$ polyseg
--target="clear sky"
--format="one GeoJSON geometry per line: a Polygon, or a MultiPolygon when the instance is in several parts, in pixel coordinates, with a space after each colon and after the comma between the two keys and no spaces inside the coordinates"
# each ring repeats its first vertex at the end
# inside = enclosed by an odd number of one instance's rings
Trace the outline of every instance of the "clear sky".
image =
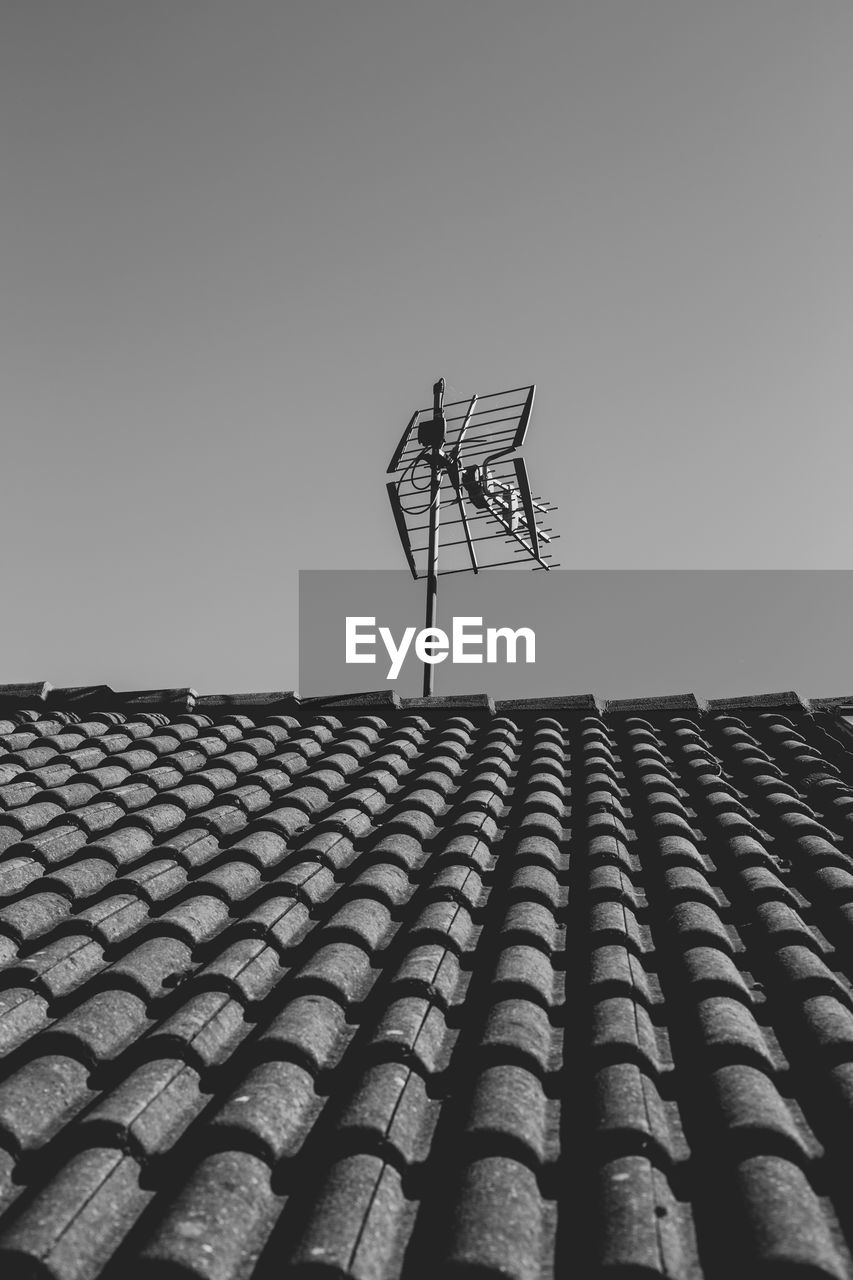
{"type": "Polygon", "coordinates": [[[0,7],[0,349],[2,573],[0,679],[196,688],[212,692],[295,685],[297,575],[299,568],[398,567],[402,562],[384,491],[384,467],[405,421],[441,374],[458,396],[534,381],[539,389],[527,458],[535,486],[560,504],[561,564],[576,568],[849,568],[853,562],[850,419],[853,402],[853,7],[845,0],[429,0],[6,0],[0,7]]]}

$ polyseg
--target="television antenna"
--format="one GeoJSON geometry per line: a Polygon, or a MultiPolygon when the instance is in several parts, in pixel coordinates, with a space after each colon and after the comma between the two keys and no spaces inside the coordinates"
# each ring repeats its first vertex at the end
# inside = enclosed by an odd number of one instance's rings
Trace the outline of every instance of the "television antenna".
{"type": "MultiPolygon", "coordinates": [[[[404,431],[387,469],[387,489],[399,537],[413,578],[426,578],[426,629],[435,629],[438,576],[532,563],[533,569],[555,569],[549,544],[557,537],[540,519],[556,507],[531,494],[525,463],[519,452],[528,432],[535,391],[532,385],[444,404],[445,379],[434,383],[432,409],[415,410],[404,431]],[[452,509],[443,526],[454,526],[452,539],[443,544],[451,559],[439,568],[440,536],[443,509],[452,509]],[[514,558],[500,559],[508,546],[514,558]]],[[[434,664],[424,662],[423,696],[433,693],[434,664]]]]}

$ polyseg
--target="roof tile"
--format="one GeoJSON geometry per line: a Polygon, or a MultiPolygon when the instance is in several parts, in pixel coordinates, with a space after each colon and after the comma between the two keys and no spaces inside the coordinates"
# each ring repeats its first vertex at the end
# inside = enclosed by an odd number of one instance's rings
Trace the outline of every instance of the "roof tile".
{"type": "Polygon", "coordinates": [[[464,1169],[457,1191],[448,1247],[444,1260],[446,1273],[467,1273],[504,1276],[509,1280],[538,1280],[544,1233],[544,1206],[534,1173],[515,1159],[494,1155],[475,1160],[464,1169]]]}
{"type": "Polygon", "coordinates": [[[704,705],[684,697],[597,704],[588,698],[505,703],[372,701],[260,701],[191,703],[191,695],[153,694],[134,705],[96,688],[28,706],[6,699],[0,774],[0,1053],[0,1246],[8,1272],[94,1279],[115,1272],[244,1280],[276,1270],[398,1280],[422,1259],[435,1274],[551,1275],[567,1268],[697,1279],[729,1273],[847,1275],[853,1263],[843,1203],[843,1164],[853,1131],[853,972],[847,960],[853,927],[853,749],[833,707],[780,696],[704,705]]]}
{"type": "Polygon", "coordinates": [[[89,1109],[78,1125],[82,1141],[91,1146],[113,1146],[130,1151],[142,1162],[168,1154],[179,1137],[205,1106],[207,1099],[200,1089],[198,1072],[179,1059],[159,1059],[141,1064],[104,1096],[97,1106],[89,1109]]]}
{"type": "Polygon", "coordinates": [[[42,1146],[58,1133],[69,1120],[98,1094],[88,1086],[89,1071],[79,1061],[63,1055],[47,1054],[24,1064],[0,1085],[0,1134],[4,1143],[10,1143],[16,1154],[28,1153],[42,1146]]]}
{"type": "Polygon", "coordinates": [[[132,1158],[110,1148],[95,1148],[75,1155],[0,1236],[0,1262],[12,1273],[31,1274],[38,1263],[48,1276],[82,1278],[96,1275],[109,1260],[151,1197],[140,1185],[138,1166],[132,1158]]]}
{"type": "Polygon", "coordinates": [[[241,1151],[223,1151],[204,1156],[140,1252],[137,1271],[142,1280],[154,1280],[168,1274],[195,1277],[199,1280],[234,1280],[250,1271],[266,1241],[282,1203],[272,1191],[268,1167],[257,1157],[241,1151]]]}
{"type": "Polygon", "coordinates": [[[297,1158],[307,1132],[321,1110],[322,1100],[316,1093],[312,1076],[303,1066],[284,1060],[268,1060],[257,1065],[243,1078],[209,1123],[207,1138],[223,1150],[241,1150],[256,1155],[272,1169],[280,1160],[297,1158]]]}

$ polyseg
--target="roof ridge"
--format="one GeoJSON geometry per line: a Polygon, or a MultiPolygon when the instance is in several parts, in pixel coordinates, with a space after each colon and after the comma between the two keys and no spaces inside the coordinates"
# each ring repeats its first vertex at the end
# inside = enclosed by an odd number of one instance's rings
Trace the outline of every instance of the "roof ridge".
{"type": "Polygon", "coordinates": [[[828,711],[853,708],[853,695],[837,695],[808,699],[794,690],[704,698],[692,692],[607,698],[590,693],[496,699],[486,692],[405,698],[390,688],[354,693],[302,696],[295,689],[231,693],[199,694],[193,687],[116,690],[107,684],[57,687],[45,681],[0,684],[0,707],[42,704],[53,709],[79,710],[85,708],[209,713],[293,710],[302,706],[341,711],[369,708],[396,710],[464,711],[495,715],[540,712],[569,712],[593,714],[620,714],[662,711],[712,712],[745,710],[828,711]]]}

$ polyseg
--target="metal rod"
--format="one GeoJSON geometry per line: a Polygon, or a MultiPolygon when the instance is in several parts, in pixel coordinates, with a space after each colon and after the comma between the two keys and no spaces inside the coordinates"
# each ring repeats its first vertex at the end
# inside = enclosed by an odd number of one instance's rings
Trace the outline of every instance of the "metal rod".
{"type": "MultiPolygon", "coordinates": [[[[511,426],[504,426],[505,423],[513,424],[518,422],[518,413],[488,421],[480,422],[473,421],[478,416],[475,412],[471,417],[469,424],[472,434],[476,433],[477,438],[485,436],[489,433],[502,433],[514,439],[517,429],[511,426]]],[[[397,461],[406,459],[406,449],[414,454],[414,437],[410,437],[405,443],[397,461]]],[[[447,419],[448,430],[456,423],[464,423],[467,415],[460,414],[451,419],[447,419]]]]}
{"type": "MultiPolygon", "coordinates": [[[[530,388],[529,384],[526,386],[521,386],[512,388],[505,391],[497,392],[478,396],[478,400],[484,400],[513,395],[517,392],[529,392],[530,388]]],[[[466,403],[465,399],[457,401],[447,402],[444,406],[445,409],[459,406],[466,403]]]]}
{"type": "MultiPolygon", "coordinates": [[[[495,539],[499,539],[508,540],[506,532],[502,529],[500,532],[491,534],[481,535],[476,538],[476,544],[495,539]]],[[[442,541],[442,549],[458,546],[467,546],[466,539],[460,539],[448,542],[442,541]]],[[[562,535],[556,534],[552,536],[546,531],[540,529],[539,534],[541,538],[545,538],[549,543],[562,535]]],[[[412,548],[413,555],[424,553],[429,549],[425,546],[412,548]]],[[[453,523],[460,523],[457,520],[453,523]]]]}
{"type": "Polygon", "coordinates": [[[386,486],[398,532],[413,578],[417,578],[417,572],[410,538],[405,522],[405,516],[400,502],[395,483],[391,480],[386,486]]]}
{"type": "MultiPolygon", "coordinates": [[[[515,422],[515,417],[501,419],[489,424],[474,424],[474,428],[478,434],[472,437],[475,443],[471,447],[481,444],[494,444],[504,439],[508,440],[515,439],[515,429],[502,426],[503,422],[515,422]],[[493,437],[485,438],[487,430],[491,430],[498,427],[493,437]]],[[[400,464],[408,462],[421,450],[408,440],[396,462],[400,464]]],[[[455,421],[462,421],[464,426],[470,423],[468,417],[460,415],[455,421]]],[[[454,449],[458,446],[454,444],[454,449]]]]}
{"type": "MultiPolygon", "coordinates": [[[[519,560],[509,560],[480,566],[481,570],[502,567],[515,567],[519,564],[519,560]]],[[[464,572],[470,572],[469,568],[467,566],[457,569],[440,570],[438,576],[446,576],[453,574],[464,572]]],[[[545,570],[549,570],[559,566],[542,563],[534,565],[532,571],[545,570]]]]}
{"type": "MultiPolygon", "coordinates": [[[[497,461],[490,469],[490,478],[505,487],[515,487],[514,480],[514,474],[512,470],[497,470],[501,468],[512,468],[513,458],[497,461]]],[[[424,500],[424,511],[426,511],[426,493],[430,486],[426,485],[413,486],[410,482],[404,486],[399,480],[390,482],[399,485],[400,498],[407,503],[417,499],[420,494],[424,500]]],[[[454,486],[448,475],[448,488],[443,488],[441,501],[446,505],[454,503],[456,499],[454,486]]],[[[429,458],[425,458],[425,465],[431,465],[429,458]]],[[[538,501],[543,500],[538,496],[533,500],[538,501]]],[[[455,463],[455,457],[451,459],[455,463]]]]}
{"type": "Polygon", "coordinates": [[[535,550],[532,547],[528,548],[519,534],[511,528],[507,521],[500,511],[495,509],[488,496],[485,496],[486,505],[495,520],[504,527],[509,538],[513,539],[545,568],[548,568],[544,563],[542,556],[535,550]]]}
{"type": "Polygon", "coordinates": [[[456,491],[461,520],[462,522],[472,569],[476,575],[478,572],[478,563],[469,526],[463,498],[461,488],[457,486],[456,491]]]}
{"type": "MultiPolygon", "coordinates": [[[[504,458],[503,460],[499,460],[494,463],[494,467],[512,468],[513,458],[504,458]]],[[[491,448],[494,442],[484,442],[475,446],[470,446],[465,452],[465,458],[475,447],[479,450],[487,448],[491,448]]],[[[405,481],[413,492],[421,492],[427,490],[425,485],[420,489],[412,484],[411,478],[405,481]]],[[[410,462],[416,459],[424,453],[422,449],[411,455],[410,462]]],[[[508,470],[507,477],[511,474],[508,470]]],[[[511,449],[505,452],[511,452],[511,449]]],[[[405,482],[400,481],[401,484],[405,482]]]]}
{"type": "Polygon", "coordinates": [[[535,393],[535,385],[531,385],[527,399],[520,419],[516,436],[514,443],[516,448],[521,448],[523,444],[529,424],[535,393]]]}
{"type": "MultiPolygon", "coordinates": [[[[496,518],[489,510],[475,515],[468,516],[469,523],[476,521],[485,519],[492,520],[496,518]]],[[[411,533],[424,531],[428,529],[428,525],[422,526],[412,526],[411,533]]],[[[556,506],[540,507],[539,510],[548,513],[557,510],[556,506]]],[[[461,523],[460,519],[445,520],[445,525],[449,525],[461,523]]],[[[446,503],[441,505],[447,505],[446,503]]]]}
{"type": "Polygon", "coordinates": [[[464,456],[466,459],[472,451],[493,448],[497,445],[512,439],[512,432],[502,432],[492,438],[472,437],[470,444],[466,447],[464,456]]]}
{"type": "Polygon", "coordinates": [[[469,425],[474,408],[477,402],[477,397],[475,394],[471,399],[468,410],[465,416],[454,446],[454,451],[455,457],[458,461],[459,452],[469,425]]]}
{"type": "MultiPolygon", "coordinates": [[[[431,448],[430,463],[431,468],[429,537],[425,621],[425,628],[435,629],[437,613],[437,594],[438,558],[440,538],[440,517],[442,466],[441,443],[433,443],[431,448]]],[[[423,661],[423,697],[432,696],[434,685],[434,664],[423,661]]],[[[444,379],[440,379],[434,386],[434,418],[439,418],[443,411],[444,379]]]]}
{"type": "Polygon", "coordinates": [[[399,463],[403,453],[408,443],[413,429],[417,421],[419,411],[415,411],[403,433],[390,463],[387,470],[387,474],[393,473],[396,469],[399,463]]]}

